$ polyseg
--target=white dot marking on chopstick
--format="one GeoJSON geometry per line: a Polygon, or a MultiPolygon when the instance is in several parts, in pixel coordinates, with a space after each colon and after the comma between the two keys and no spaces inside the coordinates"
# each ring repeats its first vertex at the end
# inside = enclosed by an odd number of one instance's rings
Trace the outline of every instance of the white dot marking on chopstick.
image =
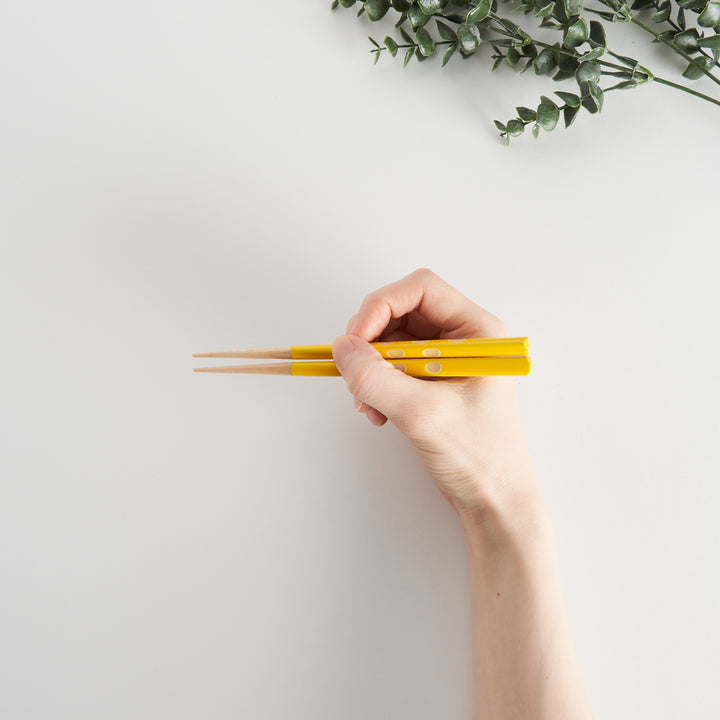
{"type": "Polygon", "coordinates": [[[427,363],[425,367],[426,371],[432,374],[438,374],[442,369],[442,365],[437,362],[430,362],[432,363],[427,363]]]}
{"type": "Polygon", "coordinates": [[[417,341],[412,341],[414,345],[415,344],[425,344],[429,342],[429,340],[415,340],[417,341]]]}
{"type": "Polygon", "coordinates": [[[441,351],[439,349],[435,348],[429,348],[424,350],[423,351],[423,355],[427,357],[437,357],[441,355],[441,351]]]}
{"type": "Polygon", "coordinates": [[[394,364],[395,369],[405,372],[407,371],[407,366],[401,363],[396,363],[398,364],[394,364]]]}
{"type": "Polygon", "coordinates": [[[387,357],[398,358],[406,356],[404,350],[400,349],[391,349],[387,351],[387,357]]]}

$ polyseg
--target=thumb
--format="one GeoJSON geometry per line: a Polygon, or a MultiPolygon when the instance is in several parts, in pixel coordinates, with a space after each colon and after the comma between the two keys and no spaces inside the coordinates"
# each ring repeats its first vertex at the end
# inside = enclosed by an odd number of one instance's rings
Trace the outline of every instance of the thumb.
{"type": "Polygon", "coordinates": [[[368,405],[375,408],[395,423],[413,411],[417,404],[418,384],[422,382],[406,375],[387,361],[366,341],[356,336],[344,335],[335,339],[332,346],[334,360],[352,395],[368,405]]]}

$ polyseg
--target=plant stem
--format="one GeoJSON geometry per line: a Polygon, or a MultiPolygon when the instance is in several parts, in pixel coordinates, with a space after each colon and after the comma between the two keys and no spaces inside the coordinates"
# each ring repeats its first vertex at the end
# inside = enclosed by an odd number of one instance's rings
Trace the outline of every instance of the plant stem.
{"type": "Polygon", "coordinates": [[[720,106],[720,100],[718,100],[709,96],[682,85],[673,82],[665,79],[654,76],[653,81],[661,84],[666,85],[693,95],[716,105],[720,106]]]}
{"type": "Polygon", "coordinates": [[[633,16],[631,14],[630,18],[633,23],[652,35],[658,40],[662,42],[684,58],[692,65],[699,69],[714,82],[720,86],[720,80],[708,70],[706,68],[702,63],[697,62],[674,43],[667,40],[659,34],[633,16]]]}

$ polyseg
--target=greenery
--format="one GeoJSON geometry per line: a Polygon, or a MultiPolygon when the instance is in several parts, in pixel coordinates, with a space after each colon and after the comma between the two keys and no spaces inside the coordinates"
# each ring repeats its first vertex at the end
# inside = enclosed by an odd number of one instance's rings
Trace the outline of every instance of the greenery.
{"type": "Polygon", "coordinates": [[[558,101],[543,95],[536,108],[516,107],[517,116],[505,122],[495,121],[501,137],[508,144],[511,137],[522,135],[529,124],[535,138],[541,130],[552,131],[558,126],[561,116],[565,127],[569,127],[584,108],[590,115],[601,112],[607,92],[632,89],[653,82],[687,93],[720,107],[720,100],[695,90],[683,82],[675,82],[658,76],[636,59],[616,53],[608,45],[605,27],[614,22],[631,23],[649,42],[661,44],[682,61],[682,78],[690,82],[706,76],[720,86],[720,0],[635,0],[630,7],[620,0],[593,0],[595,7],[585,7],[584,0],[502,0],[503,6],[510,8],[510,14],[520,13],[531,18],[546,41],[561,36],[556,42],[545,42],[500,13],[498,0],[333,0],[330,8],[359,6],[358,16],[365,14],[372,21],[381,20],[389,11],[399,15],[395,27],[400,37],[386,37],[381,43],[370,37],[375,63],[383,52],[401,57],[404,67],[414,58],[421,63],[434,54],[441,54],[443,67],[455,56],[466,60],[486,46],[491,48],[492,71],[505,63],[524,72],[531,68],[537,76],[550,75],[554,81],[575,80],[575,92],[555,91],[558,101]]]}

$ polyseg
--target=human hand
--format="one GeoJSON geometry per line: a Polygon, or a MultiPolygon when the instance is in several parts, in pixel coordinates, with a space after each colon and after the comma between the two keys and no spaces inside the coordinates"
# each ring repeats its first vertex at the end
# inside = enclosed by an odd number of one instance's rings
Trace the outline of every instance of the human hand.
{"type": "Polygon", "coordinates": [[[460,517],[505,501],[508,497],[534,491],[534,480],[520,419],[513,377],[493,377],[418,379],[395,370],[369,343],[376,341],[494,337],[507,337],[506,328],[499,319],[474,303],[429,270],[421,269],[368,295],[348,324],[347,335],[337,337],[333,344],[333,356],[359,411],[365,413],[372,424],[380,426],[390,420],[409,440],[441,491],[460,517]]]}

